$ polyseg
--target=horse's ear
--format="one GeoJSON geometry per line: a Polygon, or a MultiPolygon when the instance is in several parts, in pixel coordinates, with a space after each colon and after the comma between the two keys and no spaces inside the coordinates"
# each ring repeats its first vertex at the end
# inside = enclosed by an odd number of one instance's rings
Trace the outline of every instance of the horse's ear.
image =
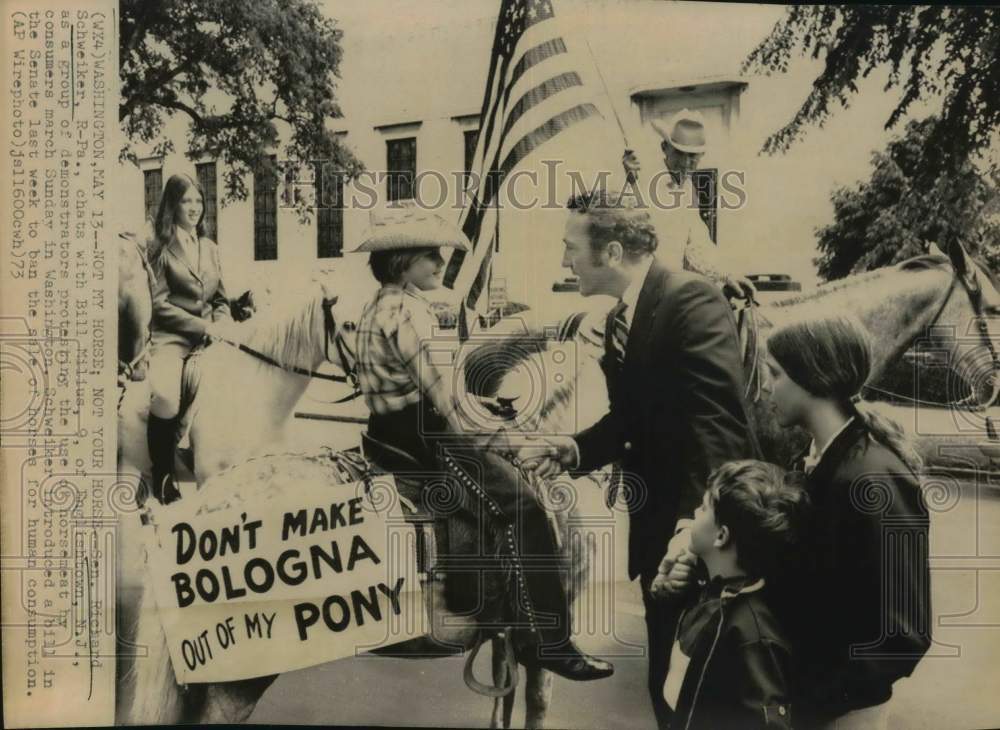
{"type": "Polygon", "coordinates": [[[956,273],[960,276],[966,276],[971,269],[966,252],[957,237],[951,240],[948,247],[948,256],[956,273]]]}
{"type": "Polygon", "coordinates": [[[948,258],[942,249],[938,245],[936,242],[930,242],[928,245],[927,253],[932,256],[939,256],[943,258],[948,258]]]}

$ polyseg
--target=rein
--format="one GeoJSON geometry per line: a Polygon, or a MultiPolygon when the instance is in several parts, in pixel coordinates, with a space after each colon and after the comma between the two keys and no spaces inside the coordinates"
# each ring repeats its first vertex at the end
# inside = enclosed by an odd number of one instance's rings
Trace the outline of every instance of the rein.
{"type": "Polygon", "coordinates": [[[327,362],[334,363],[330,356],[329,350],[330,340],[334,342],[344,375],[328,374],[297,366],[284,365],[275,359],[247,345],[230,341],[220,337],[221,341],[267,364],[282,370],[307,377],[341,383],[350,383],[354,389],[352,393],[333,402],[337,404],[356,399],[361,393],[356,369],[350,366],[346,346],[341,335],[337,330],[332,310],[337,298],[323,298],[324,332],[324,357],[327,362]]]}
{"type": "MultiPolygon", "coordinates": [[[[1000,359],[988,331],[988,327],[982,304],[982,290],[974,273],[968,280],[955,271],[946,294],[931,320],[925,328],[931,328],[938,322],[956,287],[956,283],[960,280],[967,295],[975,317],[978,333],[991,357],[995,378],[1000,370],[1000,359]]],[[[994,390],[994,398],[986,404],[968,403],[964,401],[953,402],[935,401],[909,397],[869,385],[864,385],[863,390],[881,394],[912,404],[935,407],[953,407],[958,406],[974,410],[988,408],[996,398],[997,390],[994,390]]],[[[973,393],[969,398],[975,398],[973,393]]]]}
{"type": "Polygon", "coordinates": [[[136,365],[146,357],[151,347],[152,337],[150,332],[145,339],[143,346],[135,357],[131,360],[127,362],[120,360],[118,362],[118,371],[120,375],[124,375],[126,378],[131,379],[132,374],[136,365]]]}

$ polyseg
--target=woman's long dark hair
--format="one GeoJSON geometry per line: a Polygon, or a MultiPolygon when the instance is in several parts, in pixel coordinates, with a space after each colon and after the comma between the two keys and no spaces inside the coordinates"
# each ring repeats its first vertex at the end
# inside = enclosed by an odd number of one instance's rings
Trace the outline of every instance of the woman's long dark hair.
{"type": "Polygon", "coordinates": [[[792,380],[812,395],[833,400],[848,414],[856,417],[862,422],[873,439],[892,451],[914,472],[920,469],[923,461],[897,422],[871,410],[859,396],[871,373],[872,350],[869,335],[863,324],[855,318],[843,315],[829,314],[800,319],[777,327],[768,337],[768,351],[792,380]]]}
{"type": "Polygon", "coordinates": [[[186,193],[192,188],[198,192],[203,204],[202,214],[197,223],[196,230],[198,236],[202,237],[205,232],[203,223],[205,212],[204,202],[205,198],[202,189],[195,179],[185,174],[179,173],[171,176],[165,185],[155,219],[155,250],[150,251],[149,260],[155,259],[159,253],[171,240],[175,234],[177,217],[180,203],[186,193]]]}

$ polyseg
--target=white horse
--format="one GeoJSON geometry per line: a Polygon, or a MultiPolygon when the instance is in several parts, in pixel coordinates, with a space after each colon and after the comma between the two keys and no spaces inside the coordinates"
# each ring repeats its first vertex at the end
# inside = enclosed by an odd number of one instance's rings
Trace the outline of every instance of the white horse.
{"type": "MultiPolygon", "coordinates": [[[[325,285],[310,287],[303,295],[240,326],[248,335],[239,338],[255,355],[224,343],[214,344],[193,360],[198,376],[197,392],[185,418],[199,494],[181,492],[185,499],[230,499],[234,493],[259,495],[310,479],[333,484],[360,475],[356,470],[331,468],[331,461],[283,456],[286,428],[313,374],[328,359],[343,367],[347,335],[334,309],[336,299],[325,285]]],[[[177,687],[150,591],[144,589],[138,610],[136,645],[148,647],[148,657],[137,660],[121,690],[131,696],[125,721],[133,724],[234,721],[245,720],[274,677],[186,688],[177,687]]],[[[476,621],[447,610],[443,582],[427,585],[428,615],[435,617],[428,639],[410,642],[393,652],[414,657],[438,653],[443,645],[473,650],[489,637],[476,621]]],[[[572,597],[587,566],[589,553],[571,545],[568,528],[573,509],[553,511],[568,576],[567,591],[572,597]]],[[[509,351],[499,355],[501,372],[545,344],[538,335],[521,332],[511,338],[509,351]]],[[[129,459],[141,472],[148,462],[140,420],[125,414],[132,426],[124,433],[128,448],[139,453],[129,459]]],[[[494,642],[495,681],[509,688],[513,680],[512,656],[503,656],[507,648],[500,640],[494,642]]],[[[526,682],[528,697],[544,695],[550,682],[544,669],[529,670],[526,682]]],[[[459,525],[451,538],[474,546],[482,542],[475,525],[459,525]]],[[[494,707],[494,724],[509,723],[509,702],[502,717],[499,703],[494,707]]],[[[529,705],[529,723],[535,725],[533,710],[529,705]]],[[[469,683],[491,692],[470,677],[469,683]]],[[[552,407],[554,417],[562,417],[558,407],[552,407]]]]}

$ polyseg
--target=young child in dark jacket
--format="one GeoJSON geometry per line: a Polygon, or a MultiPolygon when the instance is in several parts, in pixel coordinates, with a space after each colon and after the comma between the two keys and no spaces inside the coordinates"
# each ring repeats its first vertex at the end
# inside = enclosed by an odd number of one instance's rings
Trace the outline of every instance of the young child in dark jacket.
{"type": "Polygon", "coordinates": [[[791,648],[786,635],[768,604],[765,576],[773,571],[778,554],[792,543],[806,503],[804,491],[781,468],[762,462],[749,460],[726,463],[711,474],[701,507],[697,508],[691,529],[690,550],[704,563],[709,581],[689,595],[673,646],[663,695],[674,712],[671,727],[676,730],[726,730],[730,728],[792,728],[790,697],[791,648]]]}

